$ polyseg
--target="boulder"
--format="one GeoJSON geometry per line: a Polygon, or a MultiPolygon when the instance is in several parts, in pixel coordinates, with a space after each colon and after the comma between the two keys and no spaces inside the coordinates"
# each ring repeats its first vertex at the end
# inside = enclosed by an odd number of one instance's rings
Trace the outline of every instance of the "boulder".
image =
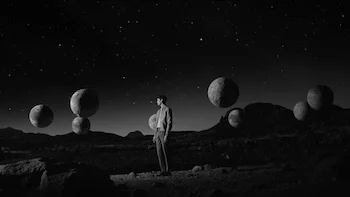
{"type": "Polygon", "coordinates": [[[209,171],[212,170],[212,165],[210,164],[206,164],[203,166],[205,171],[209,171]]]}
{"type": "Polygon", "coordinates": [[[193,167],[192,172],[194,173],[200,171],[204,170],[203,169],[203,167],[198,165],[197,165],[193,167]]]}
{"type": "Polygon", "coordinates": [[[81,163],[61,163],[51,160],[40,158],[36,158],[34,159],[26,160],[0,166],[0,184],[2,192],[2,197],[11,196],[41,196],[64,197],[77,196],[75,197],[84,196],[108,196],[115,195],[118,193],[113,183],[108,174],[96,167],[81,163]]]}
{"type": "Polygon", "coordinates": [[[133,178],[135,178],[137,176],[135,172],[130,172],[128,175],[133,178]]]}
{"type": "Polygon", "coordinates": [[[46,162],[44,162],[39,158],[35,159],[27,160],[4,165],[0,165],[0,185],[2,192],[2,196],[10,196],[16,194],[20,195],[21,194],[26,194],[31,191],[37,190],[40,186],[41,177],[46,168],[46,162]]]}

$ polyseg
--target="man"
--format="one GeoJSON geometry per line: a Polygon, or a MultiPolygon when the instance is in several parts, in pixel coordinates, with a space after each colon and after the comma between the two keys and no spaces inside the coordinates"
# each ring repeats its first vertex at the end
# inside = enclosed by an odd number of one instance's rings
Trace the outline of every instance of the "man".
{"type": "Polygon", "coordinates": [[[156,118],[157,126],[156,131],[153,138],[153,142],[156,143],[156,147],[161,173],[157,176],[170,176],[171,172],[169,171],[167,153],[166,148],[166,144],[170,130],[172,129],[172,111],[166,104],[167,99],[165,95],[161,95],[157,97],[157,105],[161,107],[160,108],[157,112],[156,118]]]}

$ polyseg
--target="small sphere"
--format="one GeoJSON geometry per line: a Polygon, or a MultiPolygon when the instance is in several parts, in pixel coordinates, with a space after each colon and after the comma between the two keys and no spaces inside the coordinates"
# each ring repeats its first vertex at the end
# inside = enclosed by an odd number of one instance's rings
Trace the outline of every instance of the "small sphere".
{"type": "Polygon", "coordinates": [[[158,114],[153,114],[149,119],[148,123],[150,128],[155,131],[156,131],[156,125],[157,127],[156,123],[157,125],[156,121],[157,117],[155,116],[158,114]]]}
{"type": "Polygon", "coordinates": [[[39,104],[39,105],[34,106],[31,110],[29,114],[29,119],[32,125],[38,128],[43,128],[49,126],[53,121],[54,115],[52,109],[48,106],[43,104],[39,104]]]}
{"type": "Polygon", "coordinates": [[[305,121],[310,115],[311,111],[311,107],[309,105],[306,101],[300,101],[296,103],[293,109],[293,113],[295,118],[300,121],[305,121]]]}
{"type": "Polygon", "coordinates": [[[239,96],[239,88],[237,84],[231,79],[222,77],[220,77],[211,82],[211,83],[208,88],[208,97],[210,101],[214,106],[222,108],[226,108],[232,106],[237,100],[239,96]]]}
{"type": "Polygon", "coordinates": [[[309,105],[312,109],[316,111],[320,111],[330,107],[333,103],[334,98],[334,94],[332,90],[327,86],[323,85],[317,85],[317,86],[309,90],[307,94],[307,101],[309,105]]]}
{"type": "Polygon", "coordinates": [[[228,117],[228,121],[231,126],[235,128],[239,127],[242,124],[243,120],[243,110],[239,108],[237,108],[233,109],[229,114],[228,117]]]}
{"type": "Polygon", "coordinates": [[[75,117],[72,122],[72,128],[73,132],[79,135],[83,135],[88,133],[90,130],[90,122],[88,118],[82,117],[75,117]]]}
{"type": "Polygon", "coordinates": [[[99,100],[97,94],[93,91],[89,89],[80,89],[73,94],[70,100],[70,107],[73,113],[77,116],[81,117],[85,117],[87,118],[95,114],[99,108],[99,100]]]}

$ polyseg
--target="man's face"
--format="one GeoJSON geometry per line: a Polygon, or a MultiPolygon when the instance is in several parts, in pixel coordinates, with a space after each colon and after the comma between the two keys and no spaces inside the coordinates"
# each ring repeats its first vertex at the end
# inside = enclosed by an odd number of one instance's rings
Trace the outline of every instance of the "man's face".
{"type": "Polygon", "coordinates": [[[160,106],[162,102],[162,100],[158,98],[157,99],[157,105],[160,106]]]}

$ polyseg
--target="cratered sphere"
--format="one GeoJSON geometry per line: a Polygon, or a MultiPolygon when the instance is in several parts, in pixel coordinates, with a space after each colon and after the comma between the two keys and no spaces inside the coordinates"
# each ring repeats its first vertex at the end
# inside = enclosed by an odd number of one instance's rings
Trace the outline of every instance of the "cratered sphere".
{"type": "Polygon", "coordinates": [[[228,121],[231,126],[235,128],[239,127],[243,121],[243,110],[239,108],[237,108],[233,109],[229,114],[228,117],[228,121]]]}
{"type": "Polygon", "coordinates": [[[72,128],[73,132],[79,135],[87,134],[90,130],[90,122],[88,118],[82,117],[75,117],[72,122],[72,128]]]}
{"type": "Polygon", "coordinates": [[[156,122],[157,117],[156,119],[156,114],[153,114],[149,119],[148,124],[149,122],[149,127],[153,130],[155,131],[156,129],[157,124],[156,126],[157,123],[156,122]]]}
{"type": "Polygon", "coordinates": [[[312,110],[308,103],[305,101],[300,101],[296,103],[293,109],[293,113],[296,119],[300,121],[305,121],[309,116],[310,118],[311,113],[311,109],[312,110]]]}
{"type": "Polygon", "coordinates": [[[73,113],[77,116],[81,117],[85,117],[87,118],[95,114],[99,108],[99,100],[97,94],[93,90],[89,89],[80,89],[73,94],[70,100],[70,106],[73,113]]]}
{"type": "Polygon", "coordinates": [[[223,77],[220,77],[211,82],[211,83],[208,88],[208,97],[210,101],[214,106],[222,108],[226,108],[231,106],[237,101],[239,94],[239,88],[237,84],[231,79],[223,77]]]}
{"type": "Polygon", "coordinates": [[[334,93],[333,92],[328,86],[322,85],[317,85],[317,86],[309,90],[307,96],[307,101],[309,105],[312,109],[316,111],[320,111],[329,107],[333,104],[334,97],[334,93]]]}
{"type": "Polygon", "coordinates": [[[32,125],[39,128],[43,128],[49,126],[53,121],[54,116],[53,113],[52,109],[48,106],[43,104],[39,104],[39,105],[34,106],[31,110],[29,114],[29,119],[32,125]]]}

